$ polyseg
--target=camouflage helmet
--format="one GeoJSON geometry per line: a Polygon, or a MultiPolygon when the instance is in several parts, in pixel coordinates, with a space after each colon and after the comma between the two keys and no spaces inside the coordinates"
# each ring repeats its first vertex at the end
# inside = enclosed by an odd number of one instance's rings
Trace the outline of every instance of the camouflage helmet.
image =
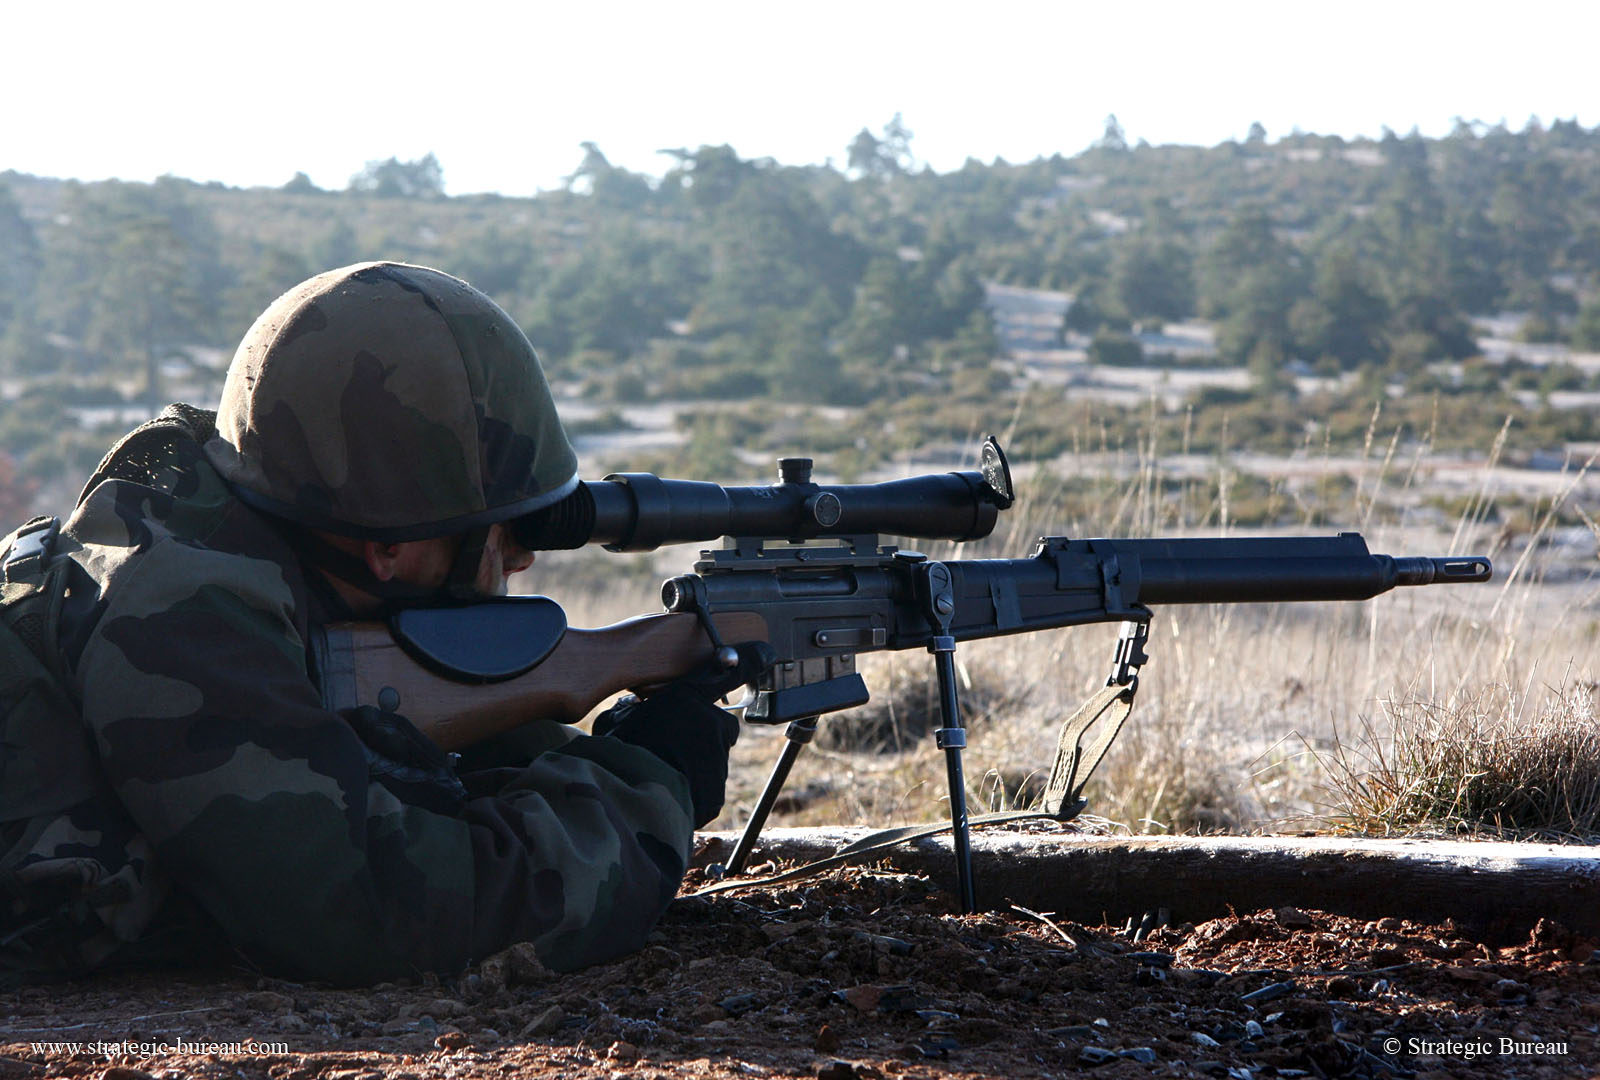
{"type": "Polygon", "coordinates": [[[365,539],[394,542],[449,535],[506,520],[549,505],[571,492],[577,484],[576,462],[533,348],[519,327],[483,293],[454,277],[422,266],[373,261],[329,271],[305,281],[276,300],[247,331],[229,367],[208,456],[242,500],[262,511],[312,527],[365,539]]]}

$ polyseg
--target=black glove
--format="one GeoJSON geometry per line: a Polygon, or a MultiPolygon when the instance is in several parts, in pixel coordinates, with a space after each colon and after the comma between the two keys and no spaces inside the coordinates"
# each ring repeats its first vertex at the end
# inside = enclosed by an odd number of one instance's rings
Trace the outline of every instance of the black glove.
{"type": "Polygon", "coordinates": [[[714,660],[643,698],[627,695],[593,721],[593,734],[613,737],[648,750],[688,779],[695,828],[699,829],[719,815],[724,804],[729,751],[738,738],[738,722],[730,713],[712,704],[735,688],[754,681],[776,662],[776,652],[765,641],[737,645],[738,663],[731,669],[714,660]]]}
{"type": "Polygon", "coordinates": [[[458,815],[468,801],[466,789],[456,774],[453,758],[423,734],[403,716],[371,706],[360,706],[342,714],[363,743],[370,777],[386,788],[404,803],[438,813],[458,815]]]}

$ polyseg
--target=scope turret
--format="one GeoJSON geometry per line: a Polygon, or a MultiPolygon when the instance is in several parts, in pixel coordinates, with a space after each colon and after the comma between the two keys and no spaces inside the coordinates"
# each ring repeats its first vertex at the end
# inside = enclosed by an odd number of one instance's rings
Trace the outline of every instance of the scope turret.
{"type": "Polygon", "coordinates": [[[567,499],[510,522],[516,542],[531,550],[566,549],[597,542],[614,551],[649,551],[666,544],[705,541],[728,537],[800,541],[829,536],[878,534],[924,539],[972,540],[987,536],[994,528],[999,510],[1011,506],[1012,490],[1008,467],[998,442],[990,436],[982,445],[982,470],[925,475],[872,484],[819,485],[810,481],[811,459],[780,458],[778,483],[768,486],[727,487],[707,482],[663,478],[647,473],[613,474],[598,482],[581,482],[567,499]]]}

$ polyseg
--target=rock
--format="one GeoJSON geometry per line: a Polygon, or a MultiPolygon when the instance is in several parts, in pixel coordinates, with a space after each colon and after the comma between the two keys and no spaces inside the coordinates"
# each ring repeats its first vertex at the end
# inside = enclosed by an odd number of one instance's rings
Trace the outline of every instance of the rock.
{"type": "Polygon", "coordinates": [[[961,1043],[953,1036],[947,1033],[930,1033],[915,1043],[916,1048],[923,1057],[937,1059],[947,1058],[950,1052],[961,1048],[961,1043]]]}
{"type": "Polygon", "coordinates": [[[451,1052],[463,1049],[470,1045],[471,1040],[465,1033],[458,1031],[447,1031],[436,1037],[434,1041],[435,1046],[441,1050],[451,1052]]]}
{"type": "Polygon", "coordinates": [[[1204,1048],[1219,1048],[1221,1045],[1217,1040],[1202,1032],[1193,1032],[1190,1037],[1191,1041],[1204,1048]]]}
{"type": "Polygon", "coordinates": [[[1076,1062],[1083,1067],[1095,1067],[1116,1060],[1118,1056],[1116,1052],[1102,1047],[1092,1045],[1081,1048],[1076,1062]]]}
{"type": "Polygon", "coordinates": [[[1389,967],[1409,963],[1409,957],[1402,949],[1391,947],[1382,947],[1374,950],[1370,955],[1369,961],[1373,967],[1389,967]]]}
{"type": "Polygon", "coordinates": [[[279,1014],[292,1012],[295,1006],[293,998],[285,994],[268,991],[257,991],[245,995],[242,1000],[243,1005],[255,1011],[279,1014]]]}
{"type": "Polygon", "coordinates": [[[706,1003],[693,1010],[690,1015],[690,1019],[696,1023],[702,1025],[725,1020],[727,1016],[727,1011],[714,1003],[706,1003]]]}
{"type": "Polygon", "coordinates": [[[607,1052],[606,1057],[611,1060],[624,1064],[630,1064],[638,1060],[640,1053],[639,1048],[630,1042],[620,1040],[613,1043],[607,1052]]]}
{"type": "Polygon", "coordinates": [[[509,947],[483,961],[479,968],[483,992],[494,993],[508,986],[523,984],[540,984],[553,977],[543,964],[531,943],[521,942],[509,947]]]}
{"type": "Polygon", "coordinates": [[[1157,1059],[1157,1055],[1153,1048],[1139,1047],[1118,1051],[1116,1056],[1122,1058],[1133,1060],[1142,1064],[1153,1064],[1157,1059]]]}
{"type": "MultiPolygon", "coordinates": [[[[879,1012],[913,1012],[936,1004],[917,992],[912,986],[905,985],[882,986],[877,1006],[879,1012]]],[[[1002,996],[1009,996],[1001,988],[1003,983],[994,990],[1002,996]]]]}
{"type": "Polygon", "coordinates": [[[655,1044],[659,1036],[660,1026],[654,1021],[643,1019],[623,1017],[619,1023],[619,1032],[622,1039],[638,1046],[655,1044]]]}
{"type": "Polygon", "coordinates": [[[1043,1030],[1042,1034],[1049,1038],[1065,1041],[1082,1041],[1095,1037],[1098,1033],[1097,1029],[1089,1025],[1070,1025],[1043,1030]]]}
{"type": "Polygon", "coordinates": [[[397,1015],[402,1018],[412,1018],[424,1016],[431,1016],[437,1019],[463,1015],[468,1012],[468,1007],[459,1000],[447,998],[437,998],[410,1002],[400,1008],[397,1015]]]}
{"type": "Polygon", "coordinates": [[[1314,926],[1314,922],[1311,917],[1299,909],[1289,906],[1276,909],[1273,913],[1274,918],[1278,925],[1286,929],[1306,929],[1314,926]]]}
{"type": "Polygon", "coordinates": [[[813,1044],[813,1048],[817,1053],[829,1054],[837,1052],[843,1042],[836,1032],[828,1025],[824,1024],[818,1032],[813,1044]]]}
{"type": "Polygon", "coordinates": [[[518,1037],[522,1039],[545,1036],[554,1033],[564,1025],[566,1018],[565,1010],[559,1005],[551,1005],[533,1019],[519,1031],[518,1037]]]}
{"type": "Polygon", "coordinates": [[[293,1012],[286,1012],[272,1023],[276,1031],[291,1033],[302,1033],[310,1030],[310,1024],[301,1016],[293,1012]]]}
{"type": "Polygon", "coordinates": [[[153,1074],[130,1066],[112,1065],[100,1074],[102,1080],[155,1080],[153,1074]]]}
{"type": "Polygon", "coordinates": [[[819,1066],[817,1072],[818,1080],[855,1080],[858,1076],[856,1068],[852,1063],[840,1060],[833,1060],[819,1066]]]}
{"type": "Polygon", "coordinates": [[[942,1004],[917,992],[913,986],[901,984],[886,986],[866,984],[832,992],[832,1000],[850,1005],[860,1012],[914,1012],[922,1008],[936,1007],[942,1004]]]}
{"type": "Polygon", "coordinates": [[[1348,999],[1359,993],[1359,986],[1354,979],[1348,976],[1336,976],[1327,983],[1326,990],[1330,997],[1342,999],[1348,999]]]}
{"type": "Polygon", "coordinates": [[[1459,982],[1487,984],[1496,981],[1496,974],[1482,969],[1455,965],[1445,965],[1441,970],[1451,978],[1459,982]]]}
{"type": "Polygon", "coordinates": [[[1240,1001],[1246,1004],[1255,1005],[1268,1003],[1282,998],[1297,990],[1298,986],[1293,980],[1272,984],[1247,994],[1241,996],[1240,1001]]]}
{"type": "Polygon", "coordinates": [[[736,1018],[761,1007],[757,996],[753,993],[740,993],[720,1000],[716,1004],[729,1015],[736,1018]]]}
{"type": "Polygon", "coordinates": [[[836,996],[842,995],[843,1000],[860,1012],[867,1013],[876,1010],[883,995],[882,989],[872,985],[861,985],[838,992],[836,996]]]}
{"type": "Polygon", "coordinates": [[[649,946],[636,954],[636,964],[641,971],[664,970],[671,970],[681,966],[684,962],[681,954],[674,950],[658,944],[649,946]]]}
{"type": "Polygon", "coordinates": [[[1494,983],[1494,989],[1500,998],[1507,1001],[1527,998],[1531,993],[1530,988],[1524,984],[1510,978],[1503,978],[1494,983]]]}
{"type": "Polygon", "coordinates": [[[1376,926],[1376,930],[1390,932],[1399,931],[1404,928],[1404,921],[1395,917],[1387,917],[1377,921],[1376,926]]]}
{"type": "Polygon", "coordinates": [[[1558,947],[1572,939],[1572,933],[1560,922],[1545,918],[1540,918],[1530,934],[1530,944],[1545,948],[1558,947]]]}
{"type": "Polygon", "coordinates": [[[620,1038],[621,1018],[606,1006],[601,1004],[597,1013],[590,1017],[585,1029],[591,1039],[602,1036],[609,1036],[615,1038],[620,1038]]]}
{"type": "Polygon", "coordinates": [[[1174,955],[1170,953],[1149,951],[1127,953],[1127,959],[1143,965],[1165,969],[1171,967],[1175,959],[1174,955]]]}
{"type": "Polygon", "coordinates": [[[909,955],[914,949],[913,944],[904,940],[885,935],[869,933],[864,931],[857,931],[852,936],[853,940],[862,941],[871,945],[876,949],[887,952],[893,955],[902,956],[909,955]]]}

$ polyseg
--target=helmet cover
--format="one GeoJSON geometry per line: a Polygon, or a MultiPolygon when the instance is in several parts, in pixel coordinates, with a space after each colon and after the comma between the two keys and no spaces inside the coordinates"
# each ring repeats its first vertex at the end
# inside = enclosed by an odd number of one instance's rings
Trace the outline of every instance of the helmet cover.
{"type": "Polygon", "coordinates": [[[207,455],[244,501],[265,512],[336,533],[389,542],[448,535],[531,512],[565,497],[577,484],[577,464],[534,350],[519,326],[483,293],[455,277],[422,266],[373,261],[314,276],[277,299],[246,333],[230,365],[207,455]]]}

